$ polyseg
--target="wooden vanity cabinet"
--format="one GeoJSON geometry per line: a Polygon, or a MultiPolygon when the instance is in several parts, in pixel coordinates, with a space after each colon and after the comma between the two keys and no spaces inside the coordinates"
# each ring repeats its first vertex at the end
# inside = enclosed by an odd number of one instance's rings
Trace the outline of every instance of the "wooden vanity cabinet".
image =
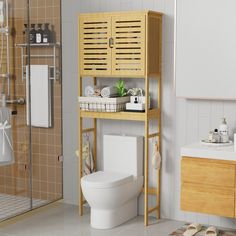
{"type": "Polygon", "coordinates": [[[236,199],[235,195],[236,191],[236,162],[228,161],[222,161],[210,159],[196,158],[186,157],[182,157],[181,166],[181,210],[215,215],[234,218],[236,217],[236,199]]]}

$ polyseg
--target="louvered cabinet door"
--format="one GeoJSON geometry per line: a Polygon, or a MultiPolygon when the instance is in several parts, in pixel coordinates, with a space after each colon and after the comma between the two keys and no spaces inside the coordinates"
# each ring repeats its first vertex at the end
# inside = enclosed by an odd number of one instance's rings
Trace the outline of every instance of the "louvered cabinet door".
{"type": "Polygon", "coordinates": [[[135,14],[130,15],[126,15],[114,16],[112,18],[112,36],[113,40],[112,57],[112,75],[131,76],[144,76],[145,74],[145,15],[135,14]]]}
{"type": "Polygon", "coordinates": [[[80,68],[81,72],[80,72],[82,76],[89,76],[110,75],[111,73],[111,49],[109,46],[109,39],[111,36],[111,16],[104,16],[98,17],[94,16],[88,17],[90,16],[80,16],[80,53],[79,58],[80,56],[80,68]]]}

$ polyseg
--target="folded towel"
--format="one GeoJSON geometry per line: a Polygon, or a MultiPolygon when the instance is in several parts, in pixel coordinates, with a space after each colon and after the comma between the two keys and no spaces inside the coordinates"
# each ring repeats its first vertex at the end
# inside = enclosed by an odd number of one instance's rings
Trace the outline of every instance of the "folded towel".
{"type": "Polygon", "coordinates": [[[101,96],[105,98],[116,97],[118,96],[118,92],[116,87],[106,87],[102,89],[101,92],[101,96]]]}
{"type": "Polygon", "coordinates": [[[197,223],[192,223],[194,224],[190,224],[187,228],[183,235],[184,236],[192,236],[194,235],[202,229],[202,226],[201,225],[197,223]]]}
{"type": "Polygon", "coordinates": [[[85,96],[88,97],[92,97],[96,96],[97,97],[101,96],[101,87],[97,86],[86,86],[85,89],[85,96]]]}

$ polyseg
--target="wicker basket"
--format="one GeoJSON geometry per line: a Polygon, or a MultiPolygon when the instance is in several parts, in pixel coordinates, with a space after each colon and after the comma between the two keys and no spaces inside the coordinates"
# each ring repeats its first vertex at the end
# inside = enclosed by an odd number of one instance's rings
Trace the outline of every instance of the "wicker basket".
{"type": "Polygon", "coordinates": [[[79,105],[80,105],[80,109],[84,111],[104,112],[117,112],[125,110],[125,105],[130,101],[130,97],[128,96],[124,97],[111,98],[91,97],[78,97],[79,105]]]}

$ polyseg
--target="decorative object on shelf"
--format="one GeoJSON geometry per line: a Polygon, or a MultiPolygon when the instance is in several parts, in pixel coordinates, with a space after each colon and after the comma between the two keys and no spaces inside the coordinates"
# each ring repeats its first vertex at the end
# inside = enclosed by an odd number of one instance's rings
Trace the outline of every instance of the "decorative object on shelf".
{"type": "Polygon", "coordinates": [[[220,141],[224,143],[227,143],[229,140],[228,126],[226,120],[226,118],[222,118],[222,122],[219,126],[219,132],[221,141],[220,139],[220,141]]]}
{"type": "Polygon", "coordinates": [[[124,80],[121,79],[117,81],[116,84],[117,91],[119,96],[122,97],[123,97],[127,95],[127,91],[126,86],[124,80]]]}
{"type": "Polygon", "coordinates": [[[219,125],[219,129],[214,129],[214,131],[210,131],[209,134],[208,139],[204,140],[202,140],[202,143],[206,144],[209,143],[216,144],[220,144],[224,143],[227,144],[231,144],[232,142],[231,143],[229,139],[228,126],[226,120],[226,118],[222,118],[222,123],[219,125]]]}
{"type": "Polygon", "coordinates": [[[125,97],[106,98],[98,97],[79,97],[78,99],[80,107],[81,110],[84,111],[103,112],[117,112],[125,110],[125,106],[127,102],[128,102],[130,98],[127,96],[125,97]]]}
{"type": "Polygon", "coordinates": [[[226,143],[217,142],[219,143],[215,142],[211,142],[207,139],[205,140],[201,140],[201,144],[209,146],[214,146],[215,147],[219,146],[220,147],[229,146],[233,145],[233,142],[230,140],[226,143]]]}
{"type": "Polygon", "coordinates": [[[88,85],[90,86],[86,86],[84,92],[86,97],[100,97],[101,95],[101,87],[99,86],[94,86],[88,85]]]}
{"type": "Polygon", "coordinates": [[[162,160],[159,150],[158,143],[156,140],[153,145],[153,149],[152,160],[152,165],[154,169],[159,170],[161,166],[161,160],[162,160]]]}
{"type": "Polygon", "coordinates": [[[128,95],[133,96],[143,96],[143,90],[140,88],[131,88],[133,89],[129,89],[127,93],[128,95]]]}
{"type": "Polygon", "coordinates": [[[101,91],[101,96],[104,98],[118,97],[118,92],[116,87],[112,86],[108,87],[104,87],[101,91]]]}
{"type": "MultiPolygon", "coordinates": [[[[132,111],[143,112],[145,111],[146,97],[144,96],[131,96],[130,98],[130,102],[126,104],[126,111],[132,111]]],[[[150,97],[149,99],[149,110],[150,108],[150,97]]],[[[140,94],[142,94],[141,92],[140,94]]]]}

